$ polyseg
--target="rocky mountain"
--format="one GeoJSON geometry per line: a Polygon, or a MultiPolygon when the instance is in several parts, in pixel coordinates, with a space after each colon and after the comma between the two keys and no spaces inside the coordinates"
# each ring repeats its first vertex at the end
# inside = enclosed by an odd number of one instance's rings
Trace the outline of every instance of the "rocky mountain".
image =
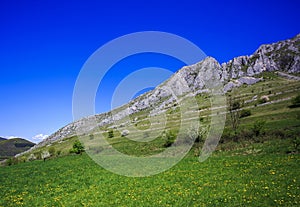
{"type": "Polygon", "coordinates": [[[238,87],[244,84],[250,85],[258,82],[263,79],[256,76],[265,71],[278,71],[278,75],[282,75],[289,76],[296,79],[297,77],[289,74],[300,73],[300,33],[294,38],[277,42],[277,43],[261,45],[251,56],[241,56],[233,59],[226,63],[220,64],[212,57],[208,57],[202,61],[193,65],[184,67],[175,73],[173,76],[153,90],[138,97],[126,105],[107,113],[97,115],[76,121],[62,128],[34,147],[35,148],[75,135],[79,128],[86,132],[93,130],[88,123],[92,119],[97,120],[97,127],[108,126],[117,128],[118,124],[123,126],[130,123],[123,118],[129,115],[137,113],[142,110],[152,110],[151,115],[157,115],[170,108],[175,106],[179,99],[183,99],[187,96],[193,96],[197,94],[207,92],[209,86],[206,84],[222,83],[222,89],[226,92],[230,90],[234,87],[238,87]]]}

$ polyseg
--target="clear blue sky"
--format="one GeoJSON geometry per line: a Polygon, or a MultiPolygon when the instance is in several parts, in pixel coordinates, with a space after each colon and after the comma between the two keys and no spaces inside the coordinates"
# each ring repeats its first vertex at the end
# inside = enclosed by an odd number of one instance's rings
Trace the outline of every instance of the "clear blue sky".
{"type": "MultiPolygon", "coordinates": [[[[43,134],[50,134],[72,121],[72,94],[77,75],[87,58],[99,47],[109,41],[122,35],[134,32],[151,30],[168,32],[176,34],[188,39],[200,47],[207,55],[215,57],[218,61],[223,62],[240,55],[248,55],[254,52],[260,44],[273,42],[293,37],[300,32],[299,22],[300,18],[300,1],[296,0],[270,1],[259,0],[243,1],[214,1],[186,0],[178,1],[174,0],[102,1],[26,0],[22,1],[10,0],[1,0],[0,7],[0,58],[1,62],[0,71],[0,136],[6,137],[13,136],[19,136],[33,140],[34,135],[43,134]]],[[[134,66],[155,66],[168,67],[174,71],[180,68],[183,64],[165,57],[153,55],[145,56],[124,62],[120,68],[114,68],[103,83],[109,94],[124,75],[130,72],[134,66]]],[[[96,110],[100,113],[109,109],[109,103],[105,98],[106,94],[97,94],[96,110]]]]}

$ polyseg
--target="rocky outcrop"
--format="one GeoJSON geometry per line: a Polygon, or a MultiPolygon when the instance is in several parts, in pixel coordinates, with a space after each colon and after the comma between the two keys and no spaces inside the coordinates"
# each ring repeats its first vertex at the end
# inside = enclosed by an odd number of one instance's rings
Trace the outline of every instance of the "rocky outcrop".
{"type": "Polygon", "coordinates": [[[226,84],[225,84],[224,88],[224,92],[227,92],[233,89],[233,88],[242,86],[243,84],[250,85],[254,84],[264,79],[261,78],[247,77],[242,77],[236,80],[232,80],[230,81],[226,84]]]}
{"type": "Polygon", "coordinates": [[[226,75],[226,79],[236,79],[240,77],[247,76],[252,76],[256,74],[262,73],[264,71],[281,71],[289,73],[296,73],[300,72],[300,33],[297,36],[291,39],[286,40],[271,44],[265,44],[260,46],[252,55],[248,56],[243,56],[237,57],[230,61],[221,65],[226,75]]]}
{"type": "MultiPolygon", "coordinates": [[[[265,71],[279,71],[287,73],[300,73],[300,34],[291,39],[261,46],[251,56],[243,56],[237,57],[230,61],[221,65],[213,57],[208,57],[204,60],[194,65],[184,67],[178,71],[168,80],[155,88],[155,89],[140,96],[126,105],[109,113],[105,113],[93,116],[92,118],[97,120],[97,126],[102,126],[114,124],[111,128],[117,128],[116,122],[131,114],[144,110],[152,110],[152,114],[158,114],[173,106],[176,102],[178,97],[189,96],[205,92],[207,92],[207,88],[212,86],[217,83],[223,83],[225,93],[235,87],[238,87],[244,84],[249,85],[254,84],[263,79],[254,76],[265,71]]],[[[92,117],[88,117],[72,123],[62,128],[34,147],[35,148],[46,145],[61,139],[75,135],[78,128],[85,128],[85,131],[94,130],[88,123],[92,117]]],[[[128,121],[120,124],[125,125],[128,121]]]]}

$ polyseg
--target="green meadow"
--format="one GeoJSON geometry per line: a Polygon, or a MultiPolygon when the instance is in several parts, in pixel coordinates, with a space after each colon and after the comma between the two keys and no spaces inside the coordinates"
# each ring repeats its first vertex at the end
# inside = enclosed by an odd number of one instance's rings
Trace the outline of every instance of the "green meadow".
{"type": "MultiPolygon", "coordinates": [[[[300,86],[299,81],[286,80],[271,73],[263,73],[265,80],[251,86],[242,86],[237,93],[228,93],[236,100],[243,100],[242,109],[247,109],[249,113],[239,119],[239,127],[233,132],[229,113],[227,116],[225,129],[215,152],[205,162],[199,162],[198,157],[204,142],[203,137],[199,137],[188,155],[172,168],[162,173],[148,177],[134,178],[117,175],[104,169],[98,165],[85,153],[81,155],[70,154],[70,150],[77,137],[74,136],[41,148],[24,155],[13,161],[8,165],[0,168],[0,206],[6,207],[25,206],[128,206],[215,206],[300,206],[300,107],[290,107],[293,99],[299,94],[300,86]],[[39,157],[40,153],[46,150],[52,153],[51,157],[44,162],[39,157]],[[270,99],[265,103],[259,99],[266,94],[270,99]],[[37,160],[29,161],[30,154],[35,155],[37,160]],[[258,100],[252,100],[256,95],[258,100]]],[[[159,153],[167,148],[174,140],[173,134],[179,127],[179,109],[167,110],[167,118],[168,122],[165,127],[166,134],[150,142],[136,142],[128,139],[115,130],[105,127],[93,132],[86,138],[96,142],[100,132],[112,146],[124,153],[139,156],[159,153]]],[[[204,126],[210,123],[209,110],[201,110],[209,108],[209,96],[200,95],[195,98],[199,102],[200,117],[196,117],[204,126]]],[[[138,112],[130,120],[138,120],[134,124],[141,129],[147,129],[149,122],[146,112],[138,112]]],[[[141,138],[147,138],[147,134],[143,134],[141,138]]],[[[89,146],[84,146],[90,150],[94,150],[89,146]]],[[[157,130],[161,126],[158,121],[157,130]]]]}
{"type": "MultiPolygon", "coordinates": [[[[189,155],[173,168],[160,174],[142,178],[133,178],[116,175],[102,168],[93,162],[86,154],[52,159],[45,162],[41,161],[28,162],[8,167],[1,168],[0,175],[0,191],[1,197],[0,206],[6,207],[11,206],[299,206],[300,202],[300,158],[300,154],[264,153],[264,149],[258,153],[246,150],[221,153],[217,153],[201,164],[195,156],[189,155]]],[[[265,150],[271,147],[271,143],[265,150]]]]}

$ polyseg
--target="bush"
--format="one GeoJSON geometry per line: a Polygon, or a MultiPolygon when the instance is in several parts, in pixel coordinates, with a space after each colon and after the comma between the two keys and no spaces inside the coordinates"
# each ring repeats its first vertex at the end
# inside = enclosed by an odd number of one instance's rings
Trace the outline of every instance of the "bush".
{"type": "Polygon", "coordinates": [[[108,133],[108,138],[113,138],[114,137],[114,133],[113,130],[109,130],[108,133]]]}
{"type": "Polygon", "coordinates": [[[251,115],[251,110],[249,109],[244,109],[242,110],[241,110],[240,114],[240,118],[242,118],[247,117],[251,115]]]}
{"type": "Polygon", "coordinates": [[[219,142],[222,143],[222,144],[227,142],[231,140],[231,134],[229,130],[224,129],[224,130],[219,142]]]}
{"type": "Polygon", "coordinates": [[[54,147],[50,147],[49,150],[50,156],[54,156],[55,155],[55,151],[56,151],[54,147]]]}
{"type": "Polygon", "coordinates": [[[74,142],[73,147],[70,151],[70,153],[81,154],[82,154],[83,151],[84,153],[84,147],[81,142],[77,140],[77,141],[74,142]]]}
{"type": "Polygon", "coordinates": [[[14,165],[18,163],[18,162],[17,158],[13,157],[12,157],[8,159],[7,159],[5,164],[8,166],[14,165]]]}
{"type": "Polygon", "coordinates": [[[293,147],[293,151],[295,152],[299,152],[300,150],[300,138],[295,136],[293,140],[292,139],[293,147]]]}
{"type": "Polygon", "coordinates": [[[286,138],[288,133],[287,134],[286,130],[282,129],[271,129],[273,130],[268,130],[266,133],[267,136],[273,138],[275,137],[276,138],[282,139],[286,138]]]}
{"type": "Polygon", "coordinates": [[[251,140],[253,138],[253,134],[252,130],[249,130],[248,128],[244,128],[240,131],[239,135],[242,139],[247,140],[251,140]]]}
{"type": "Polygon", "coordinates": [[[163,146],[167,148],[168,147],[169,147],[175,142],[176,136],[174,132],[172,131],[168,131],[166,134],[166,141],[163,146]]]}
{"type": "Polygon", "coordinates": [[[266,122],[264,121],[259,120],[255,122],[252,127],[252,131],[256,137],[261,136],[259,135],[263,134],[264,130],[264,127],[266,122]]]}

